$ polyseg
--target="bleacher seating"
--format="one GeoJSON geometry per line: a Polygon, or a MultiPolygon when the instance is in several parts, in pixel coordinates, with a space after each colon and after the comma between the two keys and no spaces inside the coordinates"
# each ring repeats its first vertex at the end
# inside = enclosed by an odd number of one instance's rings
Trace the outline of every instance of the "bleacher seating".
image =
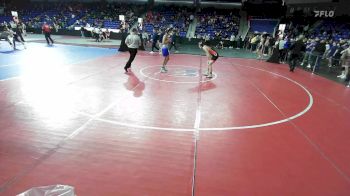
{"type": "Polygon", "coordinates": [[[338,41],[341,39],[349,39],[350,37],[350,24],[347,23],[337,22],[333,20],[325,20],[323,23],[314,30],[313,35],[314,37],[318,37],[321,39],[332,39],[336,41],[338,41]]]}
{"type": "Polygon", "coordinates": [[[186,36],[189,24],[189,18],[191,14],[194,14],[192,12],[180,7],[179,8],[175,8],[163,7],[162,9],[158,8],[154,8],[156,9],[151,13],[149,12],[144,19],[145,23],[144,28],[147,33],[152,33],[153,29],[166,28],[167,28],[171,27],[176,29],[179,31],[179,35],[180,37],[184,37],[186,36]]]}
{"type": "Polygon", "coordinates": [[[232,13],[230,13],[223,11],[217,12],[221,14],[217,14],[215,10],[204,10],[201,12],[197,13],[198,23],[197,27],[196,28],[196,35],[202,37],[205,35],[209,35],[212,38],[216,38],[221,37],[221,39],[227,39],[233,34],[237,34],[238,32],[238,20],[239,18],[231,12],[232,13]]]}
{"type": "MultiPolygon", "coordinates": [[[[133,8],[128,5],[110,4],[102,4],[104,5],[89,3],[91,4],[57,3],[33,3],[29,6],[27,6],[20,9],[16,9],[20,15],[20,19],[27,24],[27,27],[40,28],[44,22],[48,22],[50,24],[54,23],[60,27],[58,28],[68,28],[72,29],[77,26],[84,26],[88,23],[91,25],[105,28],[116,29],[121,29],[121,23],[119,20],[119,15],[125,15],[126,19],[130,26],[137,21],[137,17],[133,13],[133,8]]],[[[9,22],[13,19],[10,12],[11,8],[6,11],[6,16],[0,16],[0,23],[3,23],[4,21],[9,22]]]]}
{"type": "Polygon", "coordinates": [[[275,19],[251,19],[250,22],[250,31],[253,32],[257,32],[261,33],[265,32],[269,34],[273,34],[273,33],[275,29],[278,24],[279,21],[275,19]]]}

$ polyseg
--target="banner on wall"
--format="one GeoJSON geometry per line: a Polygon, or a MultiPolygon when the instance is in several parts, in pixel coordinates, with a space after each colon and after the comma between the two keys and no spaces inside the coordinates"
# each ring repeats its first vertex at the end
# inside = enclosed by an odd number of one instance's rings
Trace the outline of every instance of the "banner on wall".
{"type": "Polygon", "coordinates": [[[125,16],[123,15],[119,15],[119,20],[121,21],[125,21],[125,16]]]}
{"type": "Polygon", "coordinates": [[[13,17],[17,17],[18,19],[18,12],[16,11],[11,11],[11,13],[13,17]]]}
{"type": "Polygon", "coordinates": [[[286,24],[280,24],[278,30],[284,32],[285,28],[286,28],[286,24]]]}
{"type": "Polygon", "coordinates": [[[17,23],[19,22],[18,16],[18,12],[16,11],[11,11],[11,14],[14,22],[17,23]]]}

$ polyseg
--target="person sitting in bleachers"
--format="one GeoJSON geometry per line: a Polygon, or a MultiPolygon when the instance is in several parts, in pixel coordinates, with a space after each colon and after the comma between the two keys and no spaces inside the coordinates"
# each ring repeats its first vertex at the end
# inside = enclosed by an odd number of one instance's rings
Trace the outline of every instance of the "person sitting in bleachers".
{"type": "Polygon", "coordinates": [[[12,44],[12,40],[14,36],[14,32],[10,30],[6,25],[1,33],[0,31],[0,40],[4,40],[8,42],[11,47],[15,46],[12,44]]]}
{"type": "Polygon", "coordinates": [[[110,32],[107,27],[106,30],[102,32],[103,41],[104,40],[105,40],[109,39],[110,35],[110,32]]]}
{"type": "Polygon", "coordinates": [[[102,35],[102,30],[99,28],[94,28],[93,32],[94,30],[95,41],[98,42],[103,41],[101,40],[103,36],[102,35]]]}

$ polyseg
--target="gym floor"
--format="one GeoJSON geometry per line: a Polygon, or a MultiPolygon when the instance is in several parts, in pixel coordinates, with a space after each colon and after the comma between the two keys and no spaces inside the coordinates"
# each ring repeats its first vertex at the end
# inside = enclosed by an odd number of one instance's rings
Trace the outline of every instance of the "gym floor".
{"type": "Polygon", "coordinates": [[[0,56],[0,195],[15,195],[33,187],[55,184],[64,184],[74,186],[77,195],[221,195],[250,195],[346,196],[350,195],[350,89],[343,85],[299,69],[291,74],[287,65],[273,64],[246,58],[235,58],[221,57],[214,65],[214,78],[208,80],[200,74],[206,70],[206,58],[200,55],[180,54],[171,54],[167,74],[160,73],[161,55],[140,51],[132,66],[132,73],[125,74],[123,68],[128,58],[129,53],[118,53],[116,49],[57,44],[49,48],[42,40],[34,40],[28,44],[28,49],[15,51],[7,50],[3,41],[0,56]]]}

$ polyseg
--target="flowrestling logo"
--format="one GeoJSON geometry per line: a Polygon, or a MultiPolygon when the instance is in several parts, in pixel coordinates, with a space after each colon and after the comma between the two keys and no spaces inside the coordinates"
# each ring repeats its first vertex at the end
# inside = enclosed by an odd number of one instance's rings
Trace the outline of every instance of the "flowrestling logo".
{"type": "Polygon", "coordinates": [[[313,12],[315,13],[315,17],[328,17],[326,18],[330,17],[334,17],[335,13],[333,10],[328,11],[324,10],[320,11],[316,10],[313,12]]]}

